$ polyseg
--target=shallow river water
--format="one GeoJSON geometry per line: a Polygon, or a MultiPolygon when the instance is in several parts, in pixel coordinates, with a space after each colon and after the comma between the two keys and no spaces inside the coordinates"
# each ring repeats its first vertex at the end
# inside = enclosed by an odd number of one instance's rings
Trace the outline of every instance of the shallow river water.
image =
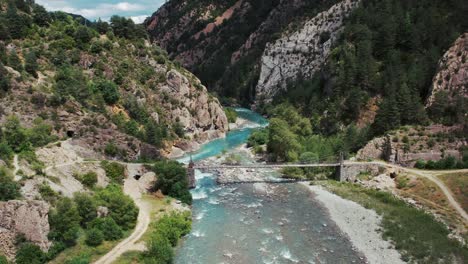
{"type": "MultiPolygon", "coordinates": [[[[242,184],[221,186],[217,184],[213,174],[196,171],[197,187],[192,191],[193,199],[193,224],[192,231],[182,242],[176,251],[176,263],[182,264],[191,263],[209,264],[214,263],[364,263],[363,256],[354,250],[348,238],[342,234],[335,224],[331,221],[327,212],[307,189],[299,184],[242,184]]],[[[224,151],[228,151],[244,143],[254,127],[267,125],[267,121],[257,114],[245,109],[237,109],[239,116],[252,121],[254,125],[228,133],[227,137],[223,139],[218,139],[204,145],[201,150],[193,154],[193,160],[199,160],[218,155],[224,151]]],[[[189,158],[184,156],[180,161],[187,162],[189,158]]]]}

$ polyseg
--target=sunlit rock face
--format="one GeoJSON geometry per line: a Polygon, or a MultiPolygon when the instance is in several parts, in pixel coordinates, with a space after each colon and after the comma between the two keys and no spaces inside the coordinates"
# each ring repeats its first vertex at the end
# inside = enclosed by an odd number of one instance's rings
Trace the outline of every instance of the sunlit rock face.
{"type": "Polygon", "coordinates": [[[290,34],[286,34],[275,42],[267,44],[261,60],[261,68],[260,77],[256,89],[257,99],[264,99],[269,100],[280,91],[287,89],[287,83],[295,80],[300,77],[305,78],[311,78],[314,73],[321,69],[331,51],[332,46],[338,37],[343,28],[343,21],[349,15],[352,10],[358,6],[359,1],[353,0],[346,0],[335,5],[306,22],[301,29],[290,34]]]}
{"type": "Polygon", "coordinates": [[[15,247],[15,242],[16,236],[22,234],[28,240],[40,247],[42,250],[47,251],[52,243],[48,240],[47,236],[50,230],[48,219],[49,205],[43,201],[21,201],[13,200],[6,202],[0,202],[0,253],[2,253],[10,259],[14,258],[16,252],[15,247]]]}
{"type": "Polygon", "coordinates": [[[464,98],[465,102],[468,97],[468,33],[465,33],[460,36],[444,55],[439,62],[438,71],[433,80],[432,89],[426,104],[427,107],[432,106],[436,99],[436,94],[440,92],[446,92],[448,97],[447,99],[453,101],[457,97],[464,98]]]}

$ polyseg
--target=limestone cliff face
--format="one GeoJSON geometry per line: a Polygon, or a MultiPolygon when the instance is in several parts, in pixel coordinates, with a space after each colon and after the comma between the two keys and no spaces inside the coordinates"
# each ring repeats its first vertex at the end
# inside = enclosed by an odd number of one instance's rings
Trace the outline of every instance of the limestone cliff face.
{"type": "Polygon", "coordinates": [[[261,68],[260,75],[256,90],[256,99],[270,99],[279,91],[287,88],[287,83],[295,80],[299,77],[309,78],[322,67],[331,51],[332,46],[342,29],[343,21],[350,13],[359,4],[359,0],[345,0],[335,5],[306,22],[301,29],[291,34],[287,34],[273,43],[268,43],[261,59],[261,68]]]}
{"type": "Polygon", "coordinates": [[[0,203],[0,252],[5,254],[11,260],[15,254],[15,236],[21,234],[25,235],[26,239],[39,246],[42,250],[47,251],[52,243],[48,240],[47,236],[50,230],[48,219],[49,206],[46,202],[40,201],[18,201],[14,200],[0,203]]]}
{"type": "Polygon", "coordinates": [[[464,33],[456,40],[452,47],[447,51],[439,62],[438,71],[433,80],[432,89],[426,105],[428,108],[433,104],[436,98],[436,94],[440,92],[446,92],[449,100],[453,100],[457,96],[467,99],[468,97],[468,33],[464,33]]]}
{"type": "Polygon", "coordinates": [[[167,112],[173,123],[179,122],[184,127],[187,136],[201,143],[214,138],[222,136],[228,129],[228,121],[223,109],[217,99],[209,94],[204,86],[193,75],[189,75],[192,79],[194,83],[190,83],[187,77],[175,70],[172,70],[167,73],[167,82],[159,88],[180,103],[172,104],[167,112]]]}
{"type": "Polygon", "coordinates": [[[210,90],[214,90],[224,96],[253,99],[260,69],[260,59],[267,43],[273,41],[279,37],[283,31],[298,24],[335,4],[339,0],[321,0],[317,1],[297,0],[274,0],[270,1],[236,0],[216,1],[190,0],[178,1],[172,0],[167,2],[144,23],[153,41],[168,51],[169,55],[196,74],[210,90]]]}

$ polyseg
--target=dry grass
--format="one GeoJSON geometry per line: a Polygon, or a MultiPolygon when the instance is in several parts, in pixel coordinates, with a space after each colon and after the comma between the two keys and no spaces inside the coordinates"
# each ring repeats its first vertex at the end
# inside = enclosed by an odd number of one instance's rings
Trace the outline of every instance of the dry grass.
{"type": "Polygon", "coordinates": [[[466,241],[468,238],[468,226],[456,211],[449,204],[446,197],[437,185],[428,179],[409,174],[402,174],[397,177],[397,182],[400,187],[397,194],[402,197],[409,198],[415,201],[426,210],[430,211],[448,226],[453,234],[456,234],[461,237],[466,241]]]}
{"type": "Polygon", "coordinates": [[[466,173],[451,173],[453,174],[449,174],[439,175],[438,178],[442,180],[446,186],[450,189],[455,198],[462,207],[464,210],[468,212],[468,174],[466,173]]]}

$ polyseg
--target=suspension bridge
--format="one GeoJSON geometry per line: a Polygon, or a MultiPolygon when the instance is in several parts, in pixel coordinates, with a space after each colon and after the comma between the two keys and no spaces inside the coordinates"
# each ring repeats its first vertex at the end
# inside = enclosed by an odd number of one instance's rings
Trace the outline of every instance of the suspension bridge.
{"type": "MultiPolygon", "coordinates": [[[[285,163],[269,164],[255,164],[233,165],[218,164],[208,165],[196,165],[192,159],[187,168],[187,174],[190,188],[195,188],[196,184],[195,179],[195,170],[200,170],[207,171],[212,170],[235,169],[270,169],[293,168],[336,168],[336,176],[338,181],[344,181],[348,178],[345,172],[345,161],[342,154],[340,154],[339,161],[335,163],[309,163],[289,164],[285,163]]],[[[237,181],[234,183],[256,183],[260,181],[237,181]]],[[[291,182],[298,182],[298,180],[288,180],[291,182]]],[[[288,181],[281,181],[283,183],[288,181]]],[[[265,180],[260,182],[266,182],[265,180]]]]}

